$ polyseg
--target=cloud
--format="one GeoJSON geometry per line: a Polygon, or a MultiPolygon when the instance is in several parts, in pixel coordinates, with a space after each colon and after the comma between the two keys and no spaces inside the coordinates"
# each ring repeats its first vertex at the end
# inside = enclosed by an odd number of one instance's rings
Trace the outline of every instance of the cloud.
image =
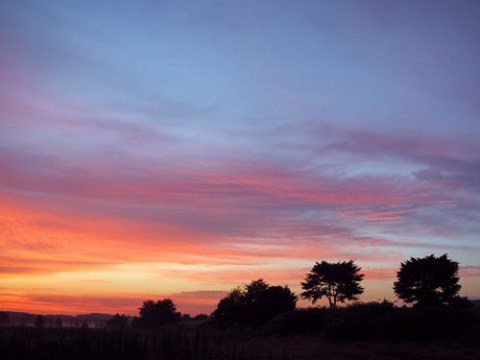
{"type": "Polygon", "coordinates": [[[480,278],[480,266],[476,265],[460,265],[459,274],[461,278],[480,278]]]}
{"type": "MultiPolygon", "coordinates": [[[[4,177],[0,180],[3,190],[13,207],[12,217],[28,219],[28,226],[18,226],[18,221],[10,224],[5,230],[10,242],[33,254],[39,246],[62,253],[61,243],[86,257],[100,252],[99,262],[128,262],[141,255],[144,261],[178,259],[184,262],[199,256],[205,259],[220,256],[226,261],[248,261],[257,257],[279,259],[294,255],[303,260],[312,248],[322,243],[324,255],[345,254],[340,248],[350,248],[350,254],[356,254],[355,239],[361,236],[357,226],[385,229],[391,234],[401,233],[402,229],[418,227],[412,235],[425,228],[438,229],[451,225],[453,220],[438,222],[438,213],[427,218],[430,211],[446,212],[445,206],[460,206],[456,193],[448,195],[431,191],[429,187],[411,180],[408,176],[374,175],[352,175],[291,170],[293,164],[268,163],[269,159],[245,160],[240,158],[226,159],[212,157],[198,162],[199,158],[185,159],[164,163],[154,157],[106,153],[80,158],[69,154],[37,155],[28,150],[12,148],[4,151],[0,163],[4,177]],[[95,244],[97,250],[88,252],[86,244],[95,244]],[[280,241],[284,242],[284,248],[268,245],[280,241]],[[162,255],[151,255],[162,247],[162,255]],[[134,248],[129,244],[136,238],[134,248]]],[[[329,147],[328,151],[348,151],[358,158],[378,153],[393,159],[426,159],[419,154],[435,151],[438,147],[400,141],[390,141],[388,137],[363,135],[347,147],[329,147]]],[[[410,246],[428,247],[437,245],[410,240],[410,246]]],[[[378,246],[401,245],[395,241],[384,243],[372,237],[378,246]]],[[[444,157],[457,150],[444,150],[444,157]]],[[[470,211],[465,207],[463,217],[470,211]]]]}
{"type": "Polygon", "coordinates": [[[138,316],[138,308],[142,306],[143,301],[149,299],[160,300],[164,298],[171,298],[177,306],[178,311],[194,315],[201,313],[210,314],[214,309],[216,305],[227,293],[226,291],[209,290],[195,291],[173,294],[151,294],[137,295],[117,293],[106,293],[100,294],[80,292],[81,293],[71,293],[67,295],[61,292],[52,292],[48,294],[34,291],[27,292],[6,292],[0,288],[1,297],[0,306],[11,311],[20,311],[25,310],[26,304],[29,304],[29,311],[33,313],[50,314],[67,314],[74,315],[84,313],[88,313],[99,312],[108,314],[123,313],[133,316],[138,316]]]}

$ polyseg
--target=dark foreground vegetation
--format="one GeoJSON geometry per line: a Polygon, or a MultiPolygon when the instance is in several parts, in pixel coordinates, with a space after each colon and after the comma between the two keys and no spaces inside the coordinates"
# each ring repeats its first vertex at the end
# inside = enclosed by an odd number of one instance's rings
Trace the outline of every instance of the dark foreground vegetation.
{"type": "Polygon", "coordinates": [[[177,323],[164,325],[154,329],[146,329],[132,325],[118,328],[60,328],[0,327],[0,353],[3,360],[42,359],[48,360],[89,359],[141,360],[252,359],[453,359],[480,359],[478,307],[465,309],[448,306],[403,308],[394,307],[392,303],[384,301],[364,304],[354,304],[348,307],[333,309],[320,308],[298,309],[284,313],[257,327],[235,326],[224,326],[212,320],[184,320],[177,323]]]}

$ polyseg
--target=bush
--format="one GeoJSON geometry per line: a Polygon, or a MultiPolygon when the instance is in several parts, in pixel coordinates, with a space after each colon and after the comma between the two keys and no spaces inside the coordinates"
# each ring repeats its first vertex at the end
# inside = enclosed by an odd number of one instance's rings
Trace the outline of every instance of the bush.
{"type": "Polygon", "coordinates": [[[135,326],[150,329],[154,329],[167,324],[173,324],[178,322],[181,318],[181,313],[177,312],[175,305],[171,299],[164,299],[156,302],[156,303],[152,300],[145,300],[142,307],[140,309],[140,317],[134,322],[135,326]]]}
{"type": "Polygon", "coordinates": [[[212,321],[223,326],[246,326],[257,327],[264,324],[271,319],[281,314],[295,309],[297,298],[288,287],[274,286],[269,285],[264,280],[261,279],[253,281],[242,289],[238,288],[233,290],[224,298],[219,303],[216,309],[212,314],[212,321]]]}
{"type": "Polygon", "coordinates": [[[386,325],[386,331],[389,335],[391,340],[396,341],[441,341],[460,338],[472,330],[478,322],[478,320],[474,312],[468,309],[460,309],[444,306],[438,307],[424,307],[404,308],[398,309],[395,315],[386,325]]]}
{"type": "Polygon", "coordinates": [[[344,308],[339,308],[331,313],[328,319],[324,334],[327,339],[332,341],[359,340],[387,340],[388,336],[386,329],[387,325],[395,315],[397,310],[391,302],[384,301],[381,302],[357,303],[344,308]]]}
{"type": "Polygon", "coordinates": [[[279,315],[268,322],[262,329],[264,332],[273,334],[282,335],[309,334],[319,334],[324,331],[328,318],[331,313],[331,310],[324,308],[308,308],[306,309],[298,309],[279,315]]]}
{"type": "Polygon", "coordinates": [[[449,306],[401,308],[394,307],[392,303],[386,301],[352,305],[332,311],[328,319],[323,333],[326,339],[333,341],[361,341],[365,340],[382,341],[440,341],[457,340],[472,332],[474,328],[478,324],[478,320],[474,312],[468,309],[460,309],[449,306]]]}

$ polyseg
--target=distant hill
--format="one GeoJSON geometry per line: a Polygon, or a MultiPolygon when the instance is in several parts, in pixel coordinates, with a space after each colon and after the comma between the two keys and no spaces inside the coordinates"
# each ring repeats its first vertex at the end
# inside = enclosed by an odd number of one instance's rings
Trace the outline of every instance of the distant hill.
{"type": "Polygon", "coordinates": [[[97,313],[93,313],[91,314],[85,314],[77,315],[73,318],[80,320],[85,321],[108,321],[109,319],[113,317],[113,315],[97,313]]]}
{"type": "MultiPolygon", "coordinates": [[[[70,315],[44,315],[45,323],[46,326],[57,326],[60,322],[62,326],[73,327],[77,327],[86,325],[90,327],[101,327],[114,315],[97,313],[93,313],[91,314],[84,314],[72,316],[70,315]]],[[[19,312],[3,311],[7,315],[10,321],[8,322],[12,325],[18,325],[31,326],[34,324],[35,320],[40,314],[34,314],[19,312]]]]}

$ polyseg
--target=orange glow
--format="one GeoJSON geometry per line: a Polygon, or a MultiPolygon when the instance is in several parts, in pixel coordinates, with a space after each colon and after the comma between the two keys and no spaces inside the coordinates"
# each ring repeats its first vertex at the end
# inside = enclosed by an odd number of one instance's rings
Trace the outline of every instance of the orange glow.
{"type": "MultiPolygon", "coordinates": [[[[226,175],[213,179],[202,173],[189,173],[203,179],[201,185],[180,182],[167,184],[168,193],[142,189],[137,183],[121,183],[115,188],[101,188],[92,194],[93,198],[75,198],[75,206],[70,207],[68,202],[55,203],[55,198],[44,199],[40,196],[24,197],[3,192],[0,207],[2,218],[0,259],[2,264],[0,296],[0,309],[42,313],[119,312],[134,315],[144,299],[170,297],[176,301],[180,311],[192,313],[210,313],[227,291],[261,277],[271,284],[289,285],[297,294],[301,292],[300,283],[315,261],[354,259],[364,270],[366,288],[371,290],[361,298],[375,300],[383,290],[386,297],[392,297],[391,284],[395,276],[395,265],[405,259],[401,251],[391,251],[386,240],[370,238],[357,238],[336,223],[343,217],[353,221],[366,221],[381,225],[400,222],[410,211],[397,204],[395,197],[390,196],[393,205],[383,205],[392,189],[357,191],[352,184],[345,184],[334,190],[328,185],[308,184],[293,175],[281,176],[273,171],[264,171],[263,177],[246,174],[241,176],[226,175]],[[320,223],[313,218],[290,221],[268,218],[265,228],[258,214],[251,214],[239,204],[219,197],[210,203],[208,197],[186,197],[173,194],[208,192],[210,186],[228,189],[242,183],[242,199],[261,196],[269,202],[333,205],[339,209],[320,223]],[[119,210],[124,192],[147,201],[163,202],[188,208],[187,204],[209,212],[206,226],[184,225],[190,222],[170,222],[119,210]],[[225,216],[229,223],[238,218],[244,225],[219,231],[225,216]],[[363,209],[363,201],[380,205],[374,210],[363,209]],[[202,186],[201,191],[189,189],[190,186],[202,186]],[[100,203],[103,213],[95,209],[100,203]]],[[[464,272],[471,277],[480,277],[474,268],[464,272]]],[[[180,212],[175,216],[185,216],[185,212],[180,212]]],[[[87,195],[91,188],[84,188],[87,195]]],[[[308,305],[304,300],[299,305],[308,305]]]]}

